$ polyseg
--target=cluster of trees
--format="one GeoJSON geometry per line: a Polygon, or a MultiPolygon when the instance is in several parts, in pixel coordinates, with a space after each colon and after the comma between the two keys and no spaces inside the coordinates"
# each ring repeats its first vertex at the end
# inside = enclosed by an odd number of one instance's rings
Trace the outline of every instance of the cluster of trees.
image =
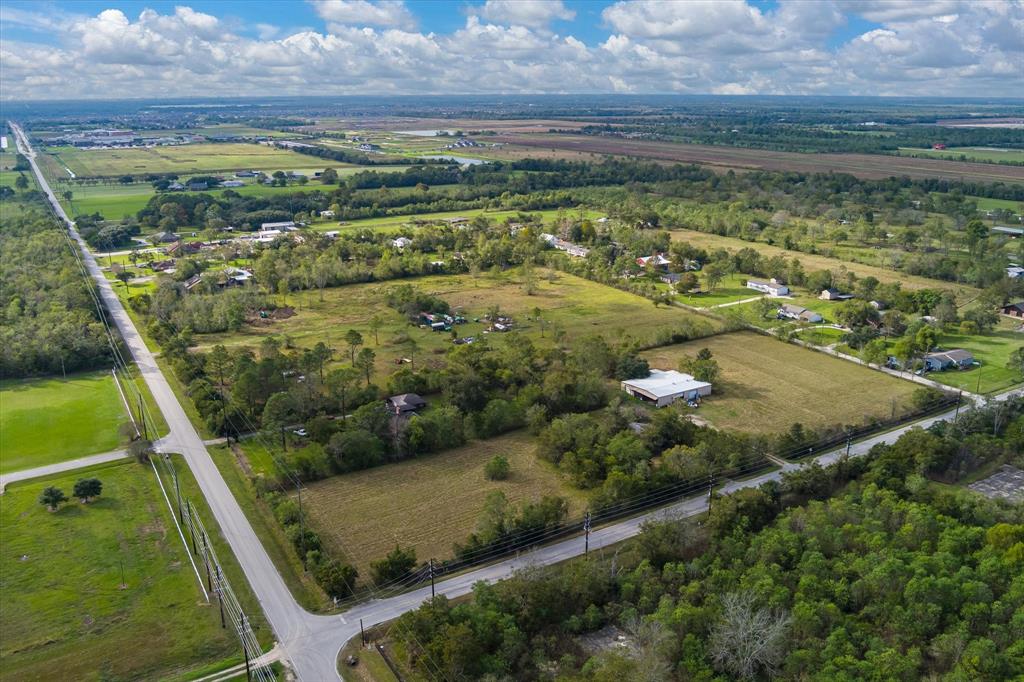
{"type": "Polygon", "coordinates": [[[107,337],[74,252],[54,220],[40,210],[38,203],[22,203],[23,210],[5,210],[0,238],[0,374],[8,378],[86,370],[102,366],[109,362],[110,350],[107,337]]]}
{"type": "MultiPolygon", "coordinates": [[[[102,493],[103,484],[99,479],[95,478],[78,479],[74,485],[72,493],[83,504],[87,504],[102,493]]],[[[40,493],[39,503],[47,508],[51,513],[57,511],[60,505],[68,500],[63,490],[54,486],[48,486],[40,493]]]]}
{"type": "Polygon", "coordinates": [[[416,673],[457,680],[491,678],[537,679],[550,674],[564,680],[775,679],[1013,679],[1024,674],[1024,632],[1019,615],[1024,606],[1024,511],[1016,507],[928,484],[928,478],[952,479],[982,462],[1021,456],[1024,439],[1024,403],[1019,402],[967,413],[955,424],[942,423],[926,431],[912,430],[891,446],[878,445],[868,457],[783,474],[783,480],[715,499],[706,521],[649,521],[637,540],[610,558],[582,560],[551,568],[527,570],[502,583],[476,586],[472,601],[455,604],[440,596],[402,617],[390,631],[406,653],[405,663],[416,673]],[[587,651],[578,636],[614,624],[627,638],[629,648],[587,651]],[[988,454],[963,467],[963,458],[978,447],[988,454]]]}

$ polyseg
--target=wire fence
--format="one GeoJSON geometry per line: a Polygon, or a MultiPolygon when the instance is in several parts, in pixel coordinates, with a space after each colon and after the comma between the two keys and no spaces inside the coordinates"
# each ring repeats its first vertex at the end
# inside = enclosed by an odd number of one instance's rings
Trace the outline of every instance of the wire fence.
{"type": "Polygon", "coordinates": [[[180,527],[185,529],[193,556],[201,579],[205,576],[205,592],[217,601],[222,628],[227,628],[229,621],[240,641],[246,666],[247,679],[259,682],[272,682],[278,678],[269,663],[259,663],[262,648],[252,628],[251,621],[242,608],[226,575],[223,565],[217,556],[212,540],[190,498],[181,494],[176,469],[169,455],[159,454],[152,457],[173,483],[175,500],[180,527]]]}

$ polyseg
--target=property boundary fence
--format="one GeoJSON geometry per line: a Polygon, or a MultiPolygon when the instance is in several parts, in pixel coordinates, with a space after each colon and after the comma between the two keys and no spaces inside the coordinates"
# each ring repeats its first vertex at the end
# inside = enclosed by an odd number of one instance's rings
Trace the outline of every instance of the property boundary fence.
{"type": "Polygon", "coordinates": [[[162,469],[173,481],[178,520],[182,528],[187,529],[192,552],[201,572],[205,573],[205,588],[208,594],[216,598],[219,609],[222,628],[227,628],[229,620],[241,643],[246,666],[247,680],[259,682],[273,682],[278,678],[269,663],[261,665],[257,663],[263,652],[249,620],[237,599],[215,550],[211,538],[189,497],[182,496],[174,464],[168,454],[153,454],[153,458],[158,461],[162,469]]]}

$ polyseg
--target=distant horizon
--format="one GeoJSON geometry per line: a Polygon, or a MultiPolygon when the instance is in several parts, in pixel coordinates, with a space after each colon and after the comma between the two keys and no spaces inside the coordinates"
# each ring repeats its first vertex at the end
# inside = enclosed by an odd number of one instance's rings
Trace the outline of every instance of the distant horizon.
{"type": "Polygon", "coordinates": [[[0,8],[0,88],[4,101],[130,100],[151,98],[258,97],[265,92],[297,97],[323,89],[349,95],[417,96],[424,92],[503,96],[549,94],[988,97],[1024,91],[1021,38],[1024,33],[1024,3],[995,0],[985,3],[968,0],[686,0],[439,0],[433,3],[390,0],[227,1],[121,0],[7,0],[0,8]]]}

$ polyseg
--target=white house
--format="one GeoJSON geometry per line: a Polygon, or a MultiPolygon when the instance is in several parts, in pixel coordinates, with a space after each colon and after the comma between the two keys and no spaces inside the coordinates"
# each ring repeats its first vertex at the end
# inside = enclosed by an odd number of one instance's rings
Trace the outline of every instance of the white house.
{"type": "Polygon", "coordinates": [[[335,217],[335,211],[328,209],[326,210],[322,210],[319,214],[321,218],[331,218],[335,217]]]}
{"type": "Polygon", "coordinates": [[[774,296],[787,296],[790,292],[787,286],[778,282],[773,278],[767,282],[760,280],[747,279],[746,288],[753,289],[774,296]]]}
{"type": "Polygon", "coordinates": [[[653,403],[658,407],[666,406],[680,399],[693,400],[711,394],[713,384],[696,380],[693,376],[673,370],[664,370],[652,369],[649,376],[645,378],[626,380],[621,382],[621,389],[630,396],[653,403]]]}
{"type": "Polygon", "coordinates": [[[1019,279],[1024,277],[1024,268],[1014,264],[1011,264],[1006,270],[1007,277],[1014,279],[1019,279]]]}
{"type": "Polygon", "coordinates": [[[637,264],[642,267],[648,266],[649,264],[656,268],[665,268],[671,264],[671,260],[667,258],[661,253],[658,253],[651,256],[640,257],[636,259],[637,264]]]}
{"type": "Polygon", "coordinates": [[[404,237],[399,237],[392,240],[392,244],[395,248],[402,249],[412,244],[412,240],[410,238],[404,237]]]}
{"type": "Polygon", "coordinates": [[[823,317],[817,313],[804,307],[790,304],[784,304],[778,311],[778,317],[787,319],[800,320],[812,323],[819,323],[823,321],[823,317]]]}

